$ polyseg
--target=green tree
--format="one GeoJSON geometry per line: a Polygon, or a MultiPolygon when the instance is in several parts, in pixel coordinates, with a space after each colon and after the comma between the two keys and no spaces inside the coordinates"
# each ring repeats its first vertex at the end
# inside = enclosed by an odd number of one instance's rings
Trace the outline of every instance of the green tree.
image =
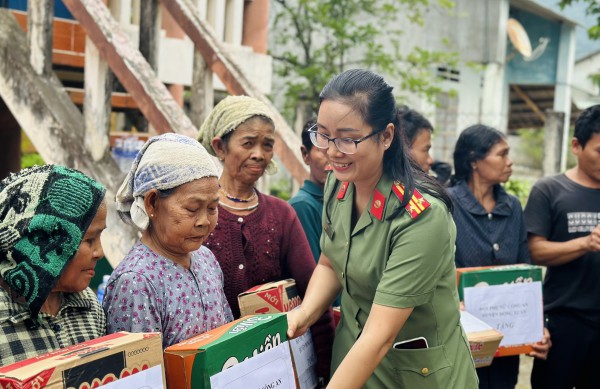
{"type": "MultiPolygon", "coordinates": [[[[560,0],[559,5],[560,3],[561,8],[563,9],[577,2],[582,2],[587,3],[586,14],[591,15],[596,17],[596,24],[588,28],[588,35],[590,39],[595,40],[600,40],[600,1],[596,0],[560,0]]],[[[594,83],[600,86],[600,72],[590,75],[590,77],[594,83]]]]}
{"type": "MultiPolygon", "coordinates": [[[[311,113],[315,112],[319,93],[328,80],[334,75],[349,68],[368,68],[400,80],[400,89],[424,96],[433,101],[441,89],[431,66],[437,64],[454,67],[458,61],[457,53],[428,50],[416,46],[411,52],[402,52],[401,47],[402,21],[423,26],[424,14],[432,4],[428,0],[275,0],[274,37],[272,55],[275,61],[275,72],[286,79],[286,109],[295,108],[299,100],[310,101],[311,113]]],[[[448,0],[435,0],[435,4],[446,10],[451,10],[455,2],[448,0]]]]}

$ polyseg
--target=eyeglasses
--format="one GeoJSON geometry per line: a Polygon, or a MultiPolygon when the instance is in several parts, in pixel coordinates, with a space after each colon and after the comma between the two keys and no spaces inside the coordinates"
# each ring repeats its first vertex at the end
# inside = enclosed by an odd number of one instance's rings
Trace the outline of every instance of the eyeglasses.
{"type": "Polygon", "coordinates": [[[378,130],[366,136],[357,140],[350,138],[331,138],[326,135],[321,133],[316,130],[312,130],[317,126],[315,124],[308,132],[310,135],[310,139],[314,146],[320,149],[329,149],[329,143],[333,142],[339,151],[345,154],[354,154],[357,150],[358,144],[377,134],[378,130]]]}

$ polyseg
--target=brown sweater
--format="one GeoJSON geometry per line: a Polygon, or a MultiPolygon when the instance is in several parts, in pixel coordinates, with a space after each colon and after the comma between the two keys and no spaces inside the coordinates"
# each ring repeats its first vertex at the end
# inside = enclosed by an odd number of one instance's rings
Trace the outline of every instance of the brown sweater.
{"type": "MultiPolygon", "coordinates": [[[[224,276],[224,289],[235,319],[240,317],[237,295],[254,286],[268,282],[291,278],[295,279],[300,297],[304,297],[310,278],[315,267],[315,262],[304,232],[293,208],[283,200],[257,192],[260,206],[252,213],[244,216],[235,215],[219,205],[219,216],[217,226],[204,244],[214,253],[221,266],[224,276]]],[[[331,312],[329,311],[311,328],[317,354],[319,376],[329,378],[329,374],[334,327],[331,312]]]]}

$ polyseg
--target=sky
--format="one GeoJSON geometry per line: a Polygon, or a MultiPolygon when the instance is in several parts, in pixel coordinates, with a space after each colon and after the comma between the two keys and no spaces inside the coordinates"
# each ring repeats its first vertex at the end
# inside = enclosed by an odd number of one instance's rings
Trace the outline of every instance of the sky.
{"type": "Polygon", "coordinates": [[[587,1],[577,1],[562,11],[559,5],[559,0],[535,0],[535,2],[563,15],[569,19],[579,23],[585,27],[578,26],[576,29],[576,60],[580,59],[594,52],[600,51],[600,40],[593,41],[588,38],[587,31],[587,27],[594,25],[595,21],[594,17],[585,15],[587,1]]]}

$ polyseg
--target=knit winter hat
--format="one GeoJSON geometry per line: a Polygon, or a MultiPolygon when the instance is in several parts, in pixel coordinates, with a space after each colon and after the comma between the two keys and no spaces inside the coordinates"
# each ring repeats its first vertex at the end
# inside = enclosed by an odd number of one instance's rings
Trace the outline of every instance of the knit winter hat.
{"type": "MultiPolygon", "coordinates": [[[[262,117],[274,123],[271,110],[267,105],[258,99],[243,95],[241,96],[228,96],[216,105],[203,123],[199,131],[197,139],[212,155],[217,156],[211,144],[213,137],[221,137],[233,131],[240,125],[246,121],[256,116],[262,117]]],[[[277,168],[274,160],[271,160],[268,168],[268,172],[275,172],[277,168]]]]}
{"type": "Polygon", "coordinates": [[[105,194],[105,189],[101,184],[80,172],[66,167],[54,165],[46,165],[25,169],[0,181],[0,276],[11,290],[25,299],[30,310],[32,319],[36,319],[41,308],[64,269],[77,252],[84,235],[96,214],[105,194]]]}

